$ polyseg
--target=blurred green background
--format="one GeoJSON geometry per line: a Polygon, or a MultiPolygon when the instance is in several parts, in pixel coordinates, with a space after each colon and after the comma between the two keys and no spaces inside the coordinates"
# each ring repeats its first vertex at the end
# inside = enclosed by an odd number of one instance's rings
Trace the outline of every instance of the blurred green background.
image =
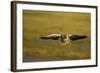
{"type": "Polygon", "coordinates": [[[23,10],[23,62],[29,62],[42,61],[46,61],[63,60],[77,60],[90,59],[91,57],[91,50],[90,46],[91,40],[90,42],[91,36],[90,38],[91,33],[90,30],[91,30],[90,26],[91,22],[90,20],[91,16],[90,13],[85,13],[67,12],[63,12],[49,11],[45,11],[27,10],[23,10]],[[52,34],[56,34],[54,33],[59,34],[74,34],[72,33],[78,34],[82,34],[87,36],[89,38],[83,39],[85,40],[72,41],[72,45],[71,46],[67,45],[63,47],[60,47],[60,43],[59,40],[55,41],[56,40],[46,40],[40,39],[40,37],[45,35],[52,34]]]}

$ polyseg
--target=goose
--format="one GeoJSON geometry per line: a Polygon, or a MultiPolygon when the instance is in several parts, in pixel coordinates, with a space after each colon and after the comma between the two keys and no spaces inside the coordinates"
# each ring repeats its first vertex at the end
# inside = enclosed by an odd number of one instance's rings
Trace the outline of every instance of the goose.
{"type": "Polygon", "coordinates": [[[42,39],[49,40],[49,39],[54,40],[60,40],[61,44],[61,46],[67,45],[67,44],[71,45],[71,41],[74,41],[87,38],[87,36],[78,34],[67,34],[69,35],[63,34],[52,34],[48,35],[39,37],[42,39]]]}

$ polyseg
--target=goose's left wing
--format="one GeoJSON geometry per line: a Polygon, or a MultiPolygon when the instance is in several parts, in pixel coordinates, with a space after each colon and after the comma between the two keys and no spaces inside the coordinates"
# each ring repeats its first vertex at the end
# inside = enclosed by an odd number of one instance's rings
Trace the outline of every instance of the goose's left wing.
{"type": "Polygon", "coordinates": [[[83,35],[73,34],[68,37],[72,40],[76,40],[83,39],[87,38],[87,36],[83,35]]]}

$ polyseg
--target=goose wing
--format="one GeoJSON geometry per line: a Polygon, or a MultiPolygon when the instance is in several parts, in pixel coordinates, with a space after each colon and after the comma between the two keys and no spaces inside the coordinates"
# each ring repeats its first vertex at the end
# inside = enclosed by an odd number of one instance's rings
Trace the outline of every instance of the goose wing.
{"type": "Polygon", "coordinates": [[[87,38],[87,36],[83,35],[73,34],[68,37],[72,40],[76,40],[83,39],[87,38]]]}
{"type": "Polygon", "coordinates": [[[49,35],[40,37],[42,39],[50,39],[57,40],[62,36],[59,34],[53,34],[49,35]]]}

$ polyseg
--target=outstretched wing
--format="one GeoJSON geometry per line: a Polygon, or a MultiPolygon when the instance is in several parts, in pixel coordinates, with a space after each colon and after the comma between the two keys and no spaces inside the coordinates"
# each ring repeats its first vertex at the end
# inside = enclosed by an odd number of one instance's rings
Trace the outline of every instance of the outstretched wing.
{"type": "Polygon", "coordinates": [[[62,36],[59,34],[53,34],[49,35],[40,37],[42,39],[50,39],[57,40],[62,36]]]}
{"type": "Polygon", "coordinates": [[[83,39],[87,38],[87,36],[81,35],[73,34],[68,37],[72,40],[76,40],[83,39]]]}

